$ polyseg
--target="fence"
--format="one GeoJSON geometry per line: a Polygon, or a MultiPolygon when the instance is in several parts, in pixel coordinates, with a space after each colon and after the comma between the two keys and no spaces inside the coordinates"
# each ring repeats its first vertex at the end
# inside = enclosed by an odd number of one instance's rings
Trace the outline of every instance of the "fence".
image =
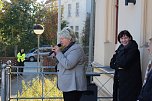
{"type": "MultiPolygon", "coordinates": [[[[24,69],[25,69],[23,73],[18,71],[18,68],[22,68],[24,67],[15,66],[11,66],[8,61],[8,63],[7,64],[3,64],[2,66],[1,93],[1,101],[19,101],[17,100],[27,101],[31,100],[32,101],[63,101],[62,94],[62,92],[57,89],[56,84],[56,79],[57,73],[52,71],[50,71],[48,72],[43,70],[48,69],[52,69],[55,67],[53,66],[25,66],[24,69]],[[12,71],[10,70],[14,68],[16,68],[17,71],[12,71]],[[12,78],[12,75],[14,75],[16,76],[12,78]]],[[[97,86],[98,85],[96,93],[97,93],[97,100],[99,101],[105,99],[105,101],[111,101],[112,97],[111,91],[109,91],[109,87],[111,88],[112,87],[112,83],[111,82],[113,73],[108,73],[102,70],[103,67],[93,66],[94,72],[89,72],[86,74],[90,76],[88,77],[92,77],[93,76],[89,82],[93,84],[94,82],[97,86]],[[101,76],[102,78],[104,74],[105,77],[106,75],[110,77],[109,78],[104,80],[103,82],[103,78],[101,81],[101,76]],[[110,82],[110,85],[107,83],[110,82]],[[110,86],[106,86],[107,85],[108,85],[110,86]]],[[[84,101],[88,101],[90,100],[86,100],[84,101]]],[[[93,101],[95,100],[91,100],[89,101],[93,101]]],[[[90,79],[91,78],[87,79],[90,80],[90,79]]]]}

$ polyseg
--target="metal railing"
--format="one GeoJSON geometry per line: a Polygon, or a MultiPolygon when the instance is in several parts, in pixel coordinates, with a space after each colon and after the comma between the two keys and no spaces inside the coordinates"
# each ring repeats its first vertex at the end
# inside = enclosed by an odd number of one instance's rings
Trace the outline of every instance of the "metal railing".
{"type": "Polygon", "coordinates": [[[10,79],[11,81],[10,76],[10,65],[11,61],[7,61],[7,63],[6,64],[2,64],[1,71],[1,101],[8,101],[9,100],[10,92],[10,85],[9,87],[10,83],[10,79]]]}
{"type": "MultiPolygon", "coordinates": [[[[1,101],[14,101],[22,100],[22,101],[26,100],[43,101],[63,101],[62,92],[58,90],[57,89],[56,85],[57,73],[52,71],[53,72],[50,72],[44,71],[45,68],[52,69],[55,67],[47,66],[32,66],[24,67],[26,70],[22,73],[23,72],[19,72],[19,68],[23,68],[20,66],[11,66],[9,60],[6,64],[2,64],[1,73],[1,101]],[[49,87],[47,84],[47,80],[49,80],[49,87]],[[38,84],[35,87],[35,85],[33,87],[33,84],[38,84]],[[32,96],[31,92],[35,94],[32,96]],[[17,71],[12,71],[12,69],[15,70],[17,71]],[[38,87],[40,86],[40,88],[35,88],[38,87]],[[47,91],[46,93],[46,89],[48,89],[47,91]]],[[[114,74],[110,72],[110,73],[103,71],[102,70],[102,66],[101,68],[93,66],[94,71],[92,71],[96,74],[88,73],[89,77],[90,75],[94,78],[92,80],[91,78],[91,83],[95,83],[98,87],[97,93],[98,95],[97,97],[98,101],[100,101],[103,99],[105,99],[107,101],[111,101],[112,99],[112,95],[110,90],[109,92],[109,87],[106,87],[106,85],[113,80],[111,75],[113,75],[114,74]],[[102,79],[103,75],[109,77],[106,79],[102,79]]],[[[112,84],[110,83],[110,87],[112,87],[112,84]]]]}
{"type": "Polygon", "coordinates": [[[99,76],[97,76],[93,77],[93,82],[95,82],[98,87],[98,100],[100,101],[100,100],[104,101],[102,100],[108,101],[112,101],[113,96],[112,91],[113,93],[113,80],[114,70],[112,69],[108,66],[103,66],[97,63],[93,62],[92,64],[93,72],[97,72],[101,75],[99,76]]]}
{"type": "Polygon", "coordinates": [[[32,99],[35,101],[40,101],[38,100],[45,101],[51,101],[49,100],[53,99],[53,101],[63,101],[62,92],[57,89],[56,84],[56,72],[44,72],[43,69],[46,68],[52,68],[54,67],[50,67],[40,66],[41,67],[36,66],[32,67],[28,66],[29,67],[16,66],[12,66],[7,64],[3,64],[2,66],[1,73],[2,71],[1,88],[1,101],[16,101],[21,100],[23,101],[23,99],[26,100],[32,99]],[[23,68],[27,70],[24,72],[19,72],[19,68],[23,68]],[[15,69],[12,68],[16,68],[16,70],[17,71],[11,71],[11,69],[15,70],[15,69]],[[51,93],[54,95],[52,96],[48,95],[51,93]],[[57,91],[58,95],[54,93],[56,93],[57,91]],[[49,81],[49,84],[46,83],[49,81]],[[46,93],[46,89],[48,89],[47,91],[46,93]],[[39,69],[39,71],[36,70],[39,69]],[[48,87],[45,87],[46,86],[48,87]]]}

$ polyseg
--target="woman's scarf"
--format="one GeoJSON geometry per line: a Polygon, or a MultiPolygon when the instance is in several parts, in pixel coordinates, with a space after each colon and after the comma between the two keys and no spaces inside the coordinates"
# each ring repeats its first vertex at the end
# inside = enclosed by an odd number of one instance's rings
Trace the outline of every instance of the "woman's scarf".
{"type": "Polygon", "coordinates": [[[62,52],[63,54],[76,42],[71,42],[68,46],[63,49],[62,52]]]}

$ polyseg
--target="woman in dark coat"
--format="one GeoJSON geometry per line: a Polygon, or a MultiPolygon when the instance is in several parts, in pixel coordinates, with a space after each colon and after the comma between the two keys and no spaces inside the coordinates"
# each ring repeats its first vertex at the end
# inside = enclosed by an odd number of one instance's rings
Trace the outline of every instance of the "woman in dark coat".
{"type": "Polygon", "coordinates": [[[110,67],[114,69],[115,69],[114,79],[113,90],[113,101],[137,101],[138,96],[140,92],[142,85],[141,71],[140,60],[140,52],[139,52],[137,43],[134,41],[130,33],[126,30],[122,31],[121,31],[118,36],[118,40],[120,44],[120,45],[116,51],[116,52],[113,56],[110,63],[110,67]]]}

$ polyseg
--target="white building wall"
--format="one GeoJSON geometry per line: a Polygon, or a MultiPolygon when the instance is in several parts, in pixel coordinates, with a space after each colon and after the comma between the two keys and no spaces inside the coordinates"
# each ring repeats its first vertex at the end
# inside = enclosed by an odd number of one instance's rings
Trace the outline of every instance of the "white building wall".
{"type": "MultiPolygon", "coordinates": [[[[115,38],[116,32],[115,34],[116,18],[116,1],[118,0],[95,0],[96,2],[95,28],[95,38],[94,57],[94,62],[97,63],[98,63],[104,66],[109,66],[110,60],[115,50],[118,47],[119,43],[115,44],[115,38]]],[[[137,42],[139,46],[141,53],[141,60],[142,58],[143,50],[140,46],[144,45],[143,44],[141,41],[142,38],[143,40],[143,27],[142,29],[143,19],[142,5],[141,1],[143,0],[135,0],[138,2],[134,5],[129,3],[128,6],[125,6],[125,0],[119,0],[119,6],[118,4],[119,9],[118,14],[118,32],[117,34],[121,31],[125,29],[129,31],[137,42]]],[[[112,78],[110,82],[112,84],[110,85],[106,85],[106,89],[108,89],[112,94],[112,87],[111,89],[113,83],[112,78]]],[[[101,76],[97,78],[100,82],[100,83],[104,83],[104,79],[108,77],[108,76],[105,75],[105,77],[101,76]]],[[[96,81],[94,80],[97,83],[96,81]]]]}
{"type": "Polygon", "coordinates": [[[91,7],[91,5],[90,0],[63,0],[62,3],[64,8],[63,13],[63,20],[65,20],[69,23],[68,26],[73,26],[74,32],[75,30],[75,26],[79,26],[79,36],[81,40],[82,32],[83,28],[84,28],[87,15],[87,13],[90,13],[91,7]],[[79,4],[79,16],[77,16],[75,15],[76,9],[76,5],[77,1],[79,4]],[[68,17],[68,4],[69,4],[73,5],[71,7],[71,17],[68,17]]]}
{"type": "MultiPolygon", "coordinates": [[[[142,46],[147,42],[148,42],[148,39],[152,37],[152,8],[151,3],[152,5],[152,0],[136,0],[136,4],[129,3],[127,7],[125,4],[125,0],[118,0],[119,1],[119,6],[118,4],[119,9],[118,14],[118,33],[123,30],[128,30],[132,35],[134,39],[137,43],[138,44],[141,55],[142,77],[143,76],[144,78],[145,71],[149,58],[147,49],[142,46]]],[[[113,54],[115,49],[119,46],[119,43],[115,44],[115,27],[111,27],[114,26],[116,26],[115,20],[116,15],[109,12],[116,12],[116,8],[114,8],[116,5],[116,0],[95,0],[96,4],[95,27],[95,38],[94,57],[94,62],[103,66],[109,66],[110,60],[113,54]],[[108,13],[105,12],[109,11],[108,12],[108,13]],[[110,7],[111,7],[113,8],[109,8],[110,7]],[[113,3],[114,1],[114,5],[113,3]]],[[[97,83],[95,79],[94,81],[98,84],[99,81],[101,84],[104,83],[104,78],[105,80],[108,76],[105,75],[98,77],[97,83]]],[[[112,93],[112,90],[109,88],[112,86],[113,82],[114,81],[110,81],[111,85],[108,85],[106,88],[112,93]]]]}
{"type": "Polygon", "coordinates": [[[119,0],[119,14],[118,18],[119,16],[118,20],[119,18],[118,23],[119,23],[118,26],[118,32],[120,32],[120,31],[125,29],[129,31],[132,35],[133,37],[137,42],[140,47],[140,37],[142,33],[141,30],[142,30],[141,26],[142,22],[142,14],[141,10],[142,12],[141,0],[137,0],[135,6],[133,3],[129,3],[127,7],[125,4],[125,0],[119,0]]]}
{"type": "Polygon", "coordinates": [[[112,0],[111,1],[107,0],[95,0],[96,6],[96,10],[95,14],[96,12],[95,19],[95,39],[94,56],[94,61],[101,64],[102,65],[106,66],[110,64],[109,63],[111,57],[114,52],[114,36],[115,38],[114,33],[115,35],[114,31],[115,27],[114,18],[115,20],[114,7],[115,7],[114,4],[115,2],[112,0]]]}
{"type": "MultiPolygon", "coordinates": [[[[118,4],[119,9],[118,14],[118,33],[123,30],[127,30],[131,33],[133,37],[137,42],[138,43],[141,55],[141,57],[142,73],[144,78],[145,69],[147,65],[148,59],[147,49],[142,47],[148,40],[152,35],[152,14],[151,12],[152,8],[150,5],[152,2],[152,0],[136,0],[136,4],[129,3],[127,7],[125,4],[125,0],[118,0],[119,2],[119,6],[118,4]]],[[[115,44],[114,40],[115,38],[115,34],[116,34],[114,29],[112,26],[115,26],[115,23],[114,23],[116,15],[115,14],[107,13],[106,14],[107,11],[110,12],[109,7],[113,6],[114,8],[116,3],[117,0],[95,0],[96,2],[96,6],[95,29],[95,40],[94,57],[94,61],[104,66],[109,65],[110,60],[115,49],[117,49],[117,47],[119,44],[120,43],[115,44]],[[113,2],[111,1],[115,2],[115,4],[109,4],[113,2]],[[110,25],[111,23],[111,26],[108,26],[110,25]],[[112,18],[109,17],[111,16],[112,18]],[[109,31],[110,29],[110,33],[109,31]]],[[[111,12],[115,12],[116,10],[111,9],[111,12]]]]}
{"type": "Polygon", "coordinates": [[[94,53],[94,60],[99,63],[103,64],[103,62],[100,62],[103,60],[104,56],[104,50],[103,52],[104,48],[103,50],[104,44],[104,34],[102,33],[105,33],[105,28],[104,23],[105,25],[104,21],[105,17],[102,15],[105,15],[105,7],[106,9],[105,4],[105,0],[96,0],[96,9],[97,7],[95,14],[96,12],[95,19],[96,19],[95,22],[95,38],[94,53]]]}
{"type": "MultiPolygon", "coordinates": [[[[94,61],[99,63],[103,65],[109,65],[110,57],[111,59],[112,55],[119,44],[115,45],[115,30],[116,22],[115,24],[116,18],[115,20],[116,15],[115,14],[116,10],[115,6],[116,4],[116,0],[95,0],[96,2],[96,6],[95,29],[95,47],[94,52],[95,50],[94,57],[94,61]],[[106,12],[110,12],[111,10],[111,14],[106,12]],[[114,7],[110,8],[108,8],[112,6],[114,7]],[[111,3],[113,4],[110,4],[111,3]]],[[[119,32],[123,30],[127,30],[131,33],[133,37],[137,42],[139,46],[139,48],[145,43],[141,42],[141,39],[143,39],[143,25],[142,27],[143,22],[143,18],[142,5],[141,0],[138,0],[135,5],[131,3],[129,3],[127,7],[125,4],[125,0],[119,0],[118,23],[118,32],[117,34],[119,34],[119,32]]],[[[142,53],[142,49],[140,49],[141,51],[142,53]]]]}

